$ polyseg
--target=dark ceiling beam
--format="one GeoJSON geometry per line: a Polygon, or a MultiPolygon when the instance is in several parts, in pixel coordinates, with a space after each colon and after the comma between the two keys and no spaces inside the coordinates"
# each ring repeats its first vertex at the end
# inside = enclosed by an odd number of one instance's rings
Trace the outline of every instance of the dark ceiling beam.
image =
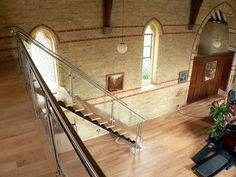
{"type": "Polygon", "coordinates": [[[191,0],[190,16],[189,21],[188,29],[192,30],[194,26],[198,15],[202,4],[203,2],[203,0],[191,0]]]}
{"type": "Polygon", "coordinates": [[[110,22],[111,16],[111,12],[113,1],[114,0],[103,0],[103,30],[104,34],[108,34],[111,33],[111,27],[110,22]]]}

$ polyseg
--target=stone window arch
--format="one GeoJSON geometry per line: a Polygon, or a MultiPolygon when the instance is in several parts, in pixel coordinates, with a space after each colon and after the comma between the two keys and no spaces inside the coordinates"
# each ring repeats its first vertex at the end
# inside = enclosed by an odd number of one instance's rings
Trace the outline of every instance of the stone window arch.
{"type": "Polygon", "coordinates": [[[145,26],[143,34],[144,36],[143,48],[142,67],[141,81],[141,85],[146,85],[151,84],[151,83],[156,81],[156,70],[157,66],[158,52],[159,39],[160,31],[162,34],[162,31],[159,24],[156,20],[150,20],[145,26]]]}
{"type": "MultiPolygon", "coordinates": [[[[51,55],[47,53],[43,50],[38,47],[37,45],[33,44],[32,44],[30,48],[30,50],[32,58],[40,72],[44,79],[49,82],[58,82],[57,77],[57,70],[56,63],[55,59],[51,55]]],[[[55,35],[51,29],[47,27],[43,26],[38,26],[31,32],[31,36],[40,43],[50,50],[55,53],[56,51],[56,47],[57,39],[55,35]]]]}

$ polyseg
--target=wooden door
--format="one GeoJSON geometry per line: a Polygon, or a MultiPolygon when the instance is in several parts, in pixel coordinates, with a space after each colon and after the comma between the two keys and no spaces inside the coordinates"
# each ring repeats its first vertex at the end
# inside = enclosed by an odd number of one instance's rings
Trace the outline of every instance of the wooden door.
{"type": "Polygon", "coordinates": [[[187,103],[191,103],[198,100],[206,98],[210,96],[218,94],[217,93],[219,88],[226,90],[227,85],[229,78],[232,61],[234,55],[233,51],[228,53],[220,54],[216,55],[200,57],[196,57],[194,60],[193,64],[192,75],[190,83],[188,98],[187,103]]]}

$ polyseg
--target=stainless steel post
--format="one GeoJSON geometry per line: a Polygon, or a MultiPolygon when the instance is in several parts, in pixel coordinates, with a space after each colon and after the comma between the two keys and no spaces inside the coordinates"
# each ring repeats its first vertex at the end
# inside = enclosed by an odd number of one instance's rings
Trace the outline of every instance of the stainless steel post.
{"type": "Polygon", "coordinates": [[[56,165],[56,174],[57,176],[61,176],[61,175],[63,176],[64,174],[60,165],[58,154],[57,148],[56,145],[54,132],[53,128],[52,119],[52,114],[50,108],[49,102],[47,98],[45,96],[45,103],[46,113],[48,121],[48,125],[49,129],[50,137],[52,144],[53,151],[55,159],[56,165]]]}
{"type": "Polygon", "coordinates": [[[135,144],[132,148],[132,150],[136,155],[136,153],[141,151],[141,149],[142,149],[140,145],[141,139],[141,134],[142,126],[142,122],[140,123],[138,123],[136,127],[136,135],[135,144]]]}
{"type": "Polygon", "coordinates": [[[21,50],[20,45],[18,40],[20,39],[17,39],[17,42],[18,54],[19,68],[20,72],[23,72],[23,63],[21,55],[21,50]]]}
{"type": "Polygon", "coordinates": [[[71,94],[72,102],[75,102],[74,89],[74,76],[72,70],[69,75],[70,81],[70,94],[69,92],[70,96],[71,94]]]}
{"type": "Polygon", "coordinates": [[[30,85],[30,89],[32,100],[33,105],[35,113],[36,118],[40,118],[39,112],[37,107],[36,96],[34,88],[33,79],[33,73],[30,67],[28,66],[29,81],[30,85]]]}
{"type": "Polygon", "coordinates": [[[112,100],[111,107],[111,116],[110,120],[112,124],[113,125],[115,121],[114,114],[114,100],[112,100]]]}
{"type": "Polygon", "coordinates": [[[30,86],[29,79],[29,71],[28,73],[29,69],[29,68],[28,64],[29,66],[26,56],[25,57],[24,53],[22,53],[24,57],[24,76],[25,74],[24,78],[25,76],[26,86],[27,91],[28,90],[30,86]]]}

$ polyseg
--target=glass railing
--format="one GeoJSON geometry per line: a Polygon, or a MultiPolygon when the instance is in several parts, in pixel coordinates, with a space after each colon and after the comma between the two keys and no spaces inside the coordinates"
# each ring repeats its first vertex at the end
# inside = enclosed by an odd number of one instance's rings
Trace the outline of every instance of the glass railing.
{"type": "Polygon", "coordinates": [[[42,77],[41,73],[36,66],[28,50],[31,44],[27,43],[30,42],[23,39],[18,31],[18,42],[19,56],[21,69],[24,73],[25,78],[28,90],[31,94],[36,117],[40,117],[46,130],[46,134],[48,135],[52,151],[55,161],[55,170],[58,176],[66,176],[70,177],[85,176],[101,177],[105,176],[105,175],[92,156],[84,144],[77,132],[82,128],[76,126],[76,120],[70,120],[65,114],[63,110],[59,105],[54,95],[65,96],[62,94],[67,94],[67,89],[52,82],[44,76],[42,77]]]}
{"type": "Polygon", "coordinates": [[[142,129],[144,118],[131,109],[127,104],[115,96],[110,92],[94,81],[86,74],[63,58],[57,55],[33,39],[22,30],[18,33],[19,39],[23,41],[26,48],[30,56],[34,58],[35,53],[32,53],[32,48],[36,49],[39,58],[45,57],[45,53],[50,56],[53,60],[55,65],[56,71],[57,80],[54,82],[48,80],[49,76],[43,75],[51,91],[57,93],[57,100],[64,97],[71,102],[81,104],[93,112],[111,122],[111,123],[120,127],[129,134],[130,138],[136,142],[133,146],[135,151],[136,152],[140,150],[140,143],[141,139],[142,129]]]}

